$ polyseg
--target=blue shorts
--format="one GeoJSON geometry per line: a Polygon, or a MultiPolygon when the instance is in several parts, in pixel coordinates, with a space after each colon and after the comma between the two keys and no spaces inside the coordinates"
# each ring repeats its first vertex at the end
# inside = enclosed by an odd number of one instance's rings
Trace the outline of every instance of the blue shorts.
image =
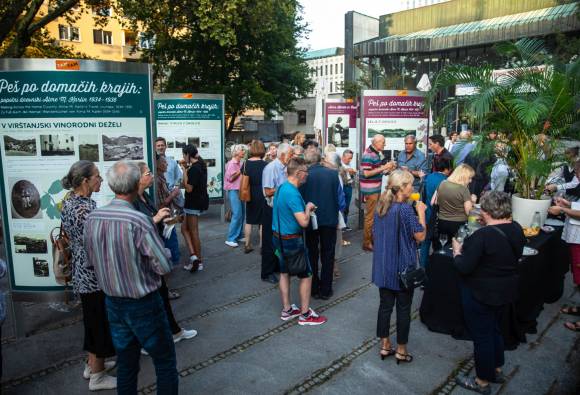
{"type": "Polygon", "coordinates": [[[189,209],[185,208],[183,210],[186,215],[188,215],[201,216],[204,212],[204,210],[189,209]]]}

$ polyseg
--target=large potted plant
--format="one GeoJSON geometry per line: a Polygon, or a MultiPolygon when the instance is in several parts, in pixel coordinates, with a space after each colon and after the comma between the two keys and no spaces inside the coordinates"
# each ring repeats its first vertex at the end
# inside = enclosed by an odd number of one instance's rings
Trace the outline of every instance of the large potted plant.
{"type": "Polygon", "coordinates": [[[514,42],[496,44],[496,53],[506,56],[508,69],[497,71],[491,66],[449,65],[438,73],[429,99],[433,101],[439,91],[460,85],[472,87],[473,95],[451,98],[443,109],[443,113],[460,104],[488,130],[497,130],[505,133],[508,150],[507,163],[515,174],[516,190],[512,201],[515,220],[523,226],[529,226],[536,211],[540,211],[542,223],[545,219],[551,199],[544,194],[545,180],[558,164],[559,137],[574,133],[578,126],[579,115],[580,59],[564,64],[559,63],[545,51],[542,40],[532,39],[524,39],[514,42]]]}

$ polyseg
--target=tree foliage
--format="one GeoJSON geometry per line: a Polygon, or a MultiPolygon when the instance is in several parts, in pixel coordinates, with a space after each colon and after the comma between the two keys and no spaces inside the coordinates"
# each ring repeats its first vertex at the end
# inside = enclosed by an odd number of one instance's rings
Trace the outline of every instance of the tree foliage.
{"type": "Polygon", "coordinates": [[[154,65],[157,88],[162,91],[187,91],[225,94],[226,100],[226,111],[230,116],[228,131],[233,127],[236,117],[245,110],[252,108],[262,108],[267,113],[292,110],[294,100],[306,95],[312,88],[308,75],[308,68],[303,59],[303,51],[297,47],[298,40],[307,30],[302,20],[298,0],[232,0],[225,2],[217,2],[210,0],[190,0],[161,2],[150,0],[126,1],[122,3],[124,15],[156,43],[144,53],[144,58],[154,65]]]}
{"type": "MultiPolygon", "coordinates": [[[[63,16],[69,24],[73,24],[87,8],[107,8],[111,6],[111,0],[64,0],[3,0],[0,4],[0,57],[17,58],[25,56],[32,57],[48,57],[54,55],[76,55],[83,56],[67,48],[57,48],[53,41],[41,29],[51,22],[63,16]]],[[[95,18],[98,23],[104,23],[106,19],[97,15],[95,18]]]]}
{"type": "Polygon", "coordinates": [[[539,198],[543,191],[544,181],[550,172],[555,156],[557,140],[563,136],[578,135],[580,118],[580,58],[565,64],[559,62],[558,58],[550,55],[545,51],[542,41],[535,39],[523,39],[516,42],[505,42],[496,46],[497,52],[509,59],[511,68],[504,74],[496,74],[490,65],[473,66],[463,65],[451,65],[444,68],[437,76],[429,98],[433,100],[440,91],[461,84],[473,87],[475,91],[473,95],[452,98],[443,109],[443,113],[454,106],[460,101],[467,106],[468,112],[492,129],[509,134],[509,147],[508,164],[516,173],[518,191],[526,198],[539,198]]]}

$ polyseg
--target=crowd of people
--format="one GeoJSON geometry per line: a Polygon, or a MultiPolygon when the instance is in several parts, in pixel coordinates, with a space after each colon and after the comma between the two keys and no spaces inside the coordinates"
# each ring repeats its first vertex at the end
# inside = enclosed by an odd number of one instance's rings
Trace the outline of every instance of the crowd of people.
{"type": "MultiPolygon", "coordinates": [[[[510,175],[505,159],[506,150],[497,134],[486,136],[496,146],[490,159],[475,155],[477,148],[468,131],[453,136],[446,142],[442,135],[429,136],[429,156],[419,150],[414,134],[404,137],[404,148],[396,158],[385,158],[386,138],[377,133],[360,157],[360,170],[353,165],[353,152],[348,149],[339,154],[331,143],[323,148],[299,133],[291,143],[270,144],[268,148],[260,140],[233,146],[223,179],[231,214],[225,244],[232,249],[242,245],[246,255],[256,250],[252,235],[254,227],[258,227],[262,280],[279,285],[281,304],[280,320],[296,319],[299,325],[322,325],[328,320],[310,307],[311,298],[327,300],[333,297],[333,284],[340,275],[337,263],[337,250],[351,243],[342,237],[349,231],[349,210],[355,189],[359,188],[365,209],[362,248],[372,253],[372,280],[380,292],[376,335],[381,339],[380,359],[393,356],[398,364],[414,361],[408,347],[414,288],[402,276],[427,265],[432,252],[448,248],[462,279],[462,300],[466,322],[474,342],[476,377],[458,377],[458,385],[482,393],[490,393],[490,383],[502,382],[503,346],[499,325],[503,309],[516,298],[517,267],[525,242],[521,226],[511,220],[511,199],[504,191],[510,175]],[[479,201],[478,219],[483,227],[468,237],[455,237],[479,201]],[[298,276],[299,304],[291,301],[291,276],[298,276]],[[389,337],[390,318],[396,305],[396,347],[389,337]]],[[[174,343],[195,337],[198,331],[180,327],[174,317],[170,301],[181,296],[168,287],[167,275],[177,265],[190,272],[205,270],[198,221],[209,206],[206,165],[194,145],[184,146],[180,161],[166,155],[166,141],[159,137],[155,142],[156,156],[154,173],[145,162],[118,161],[107,171],[107,182],[115,197],[107,206],[97,208],[91,194],[99,192],[103,179],[93,162],[77,161],[62,180],[63,187],[69,190],[62,207],[62,228],[70,239],[72,256],[72,287],[81,299],[84,328],[84,349],[89,356],[82,376],[89,380],[89,390],[115,389],[124,394],[136,393],[140,354],[150,355],[155,365],[159,393],[177,393],[178,378],[174,343]],[[181,259],[177,227],[181,232],[189,256],[181,259]],[[155,198],[146,191],[155,184],[155,198]],[[117,365],[117,377],[107,374],[117,365]]],[[[575,284],[580,284],[580,206],[558,196],[550,213],[567,216],[563,238],[570,244],[575,284]]],[[[579,188],[580,163],[577,149],[568,152],[572,167],[563,166],[561,180],[547,185],[547,190],[574,190],[579,188]]],[[[564,313],[578,313],[578,307],[566,306],[564,313]]],[[[572,330],[579,330],[580,322],[566,324],[572,330]]]]}

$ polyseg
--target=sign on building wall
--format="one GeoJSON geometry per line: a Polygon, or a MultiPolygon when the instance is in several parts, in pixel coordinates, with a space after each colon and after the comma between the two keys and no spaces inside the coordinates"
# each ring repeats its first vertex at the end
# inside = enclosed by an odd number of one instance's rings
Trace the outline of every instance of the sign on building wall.
{"type": "Polygon", "coordinates": [[[428,122],[424,107],[425,100],[422,92],[415,91],[373,90],[364,90],[362,100],[362,114],[363,142],[365,148],[369,146],[373,137],[378,134],[382,134],[386,139],[386,145],[387,157],[396,160],[397,156],[404,148],[404,137],[409,134],[415,135],[418,141],[418,149],[425,151],[427,144],[427,132],[428,122]]]}
{"type": "Polygon", "coordinates": [[[357,109],[355,103],[347,102],[341,99],[327,99],[324,104],[324,138],[325,144],[331,144],[335,145],[340,155],[344,150],[349,149],[356,153],[358,144],[357,123],[357,109]]]}
{"type": "MultiPolygon", "coordinates": [[[[54,281],[49,234],[54,227],[59,226],[62,200],[67,191],[63,189],[61,182],[72,164],[79,160],[93,161],[103,177],[115,161],[122,159],[151,162],[151,83],[149,66],[145,64],[120,63],[77,60],[29,59],[1,59],[0,64],[0,169],[2,176],[1,189],[4,232],[11,275],[11,286],[14,291],[56,291],[64,289],[54,281]]],[[[100,205],[108,203],[114,195],[104,180],[99,193],[93,193],[92,198],[100,205]]]]}
{"type": "Polygon", "coordinates": [[[182,159],[182,148],[189,144],[194,145],[207,165],[208,175],[208,192],[210,199],[223,199],[224,138],[224,95],[190,94],[185,94],[163,94],[155,95],[154,104],[156,131],[156,135],[165,138],[167,142],[167,155],[177,160],[182,159]]]}

